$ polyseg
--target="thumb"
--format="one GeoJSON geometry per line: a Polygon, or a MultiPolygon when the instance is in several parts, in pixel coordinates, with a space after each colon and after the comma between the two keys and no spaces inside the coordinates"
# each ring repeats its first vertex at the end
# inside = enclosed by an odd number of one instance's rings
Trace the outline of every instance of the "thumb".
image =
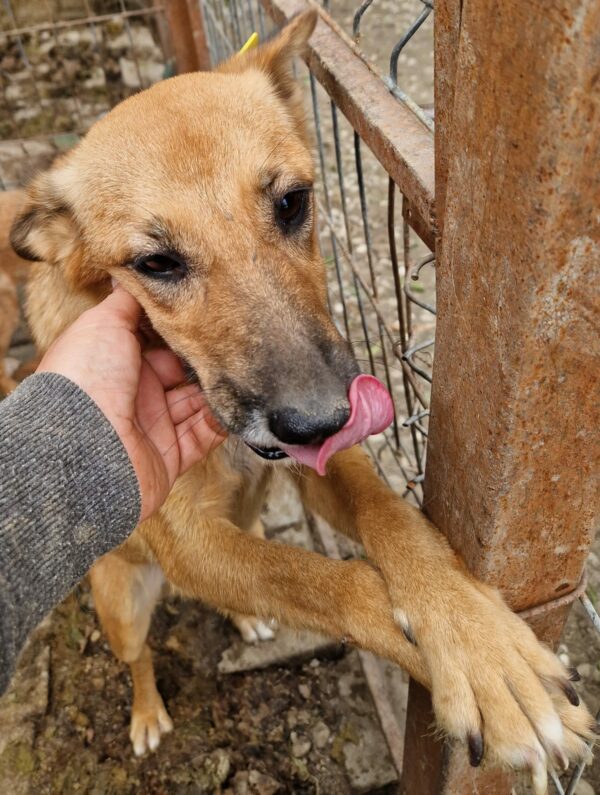
{"type": "Polygon", "coordinates": [[[129,330],[133,332],[137,332],[142,312],[142,309],[138,301],[119,284],[114,281],[113,292],[98,305],[96,309],[109,312],[122,321],[129,330]]]}

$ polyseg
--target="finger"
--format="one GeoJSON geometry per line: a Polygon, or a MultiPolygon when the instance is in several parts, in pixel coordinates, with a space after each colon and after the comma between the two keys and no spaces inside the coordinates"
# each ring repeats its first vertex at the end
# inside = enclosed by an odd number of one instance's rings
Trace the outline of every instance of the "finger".
{"type": "Polygon", "coordinates": [[[137,300],[129,293],[117,284],[113,292],[99,304],[95,307],[90,312],[108,311],[119,317],[129,330],[133,332],[137,331],[138,326],[142,311],[141,307],[137,300]]]}
{"type": "Polygon", "coordinates": [[[171,419],[174,425],[179,425],[194,415],[204,410],[207,410],[206,403],[198,385],[193,384],[171,390],[166,393],[166,397],[167,405],[171,419]]]}
{"type": "Polygon", "coordinates": [[[176,431],[180,454],[180,474],[188,470],[192,465],[204,459],[207,455],[224,441],[225,436],[214,430],[209,419],[211,415],[206,408],[177,426],[176,431]]]}
{"type": "Polygon", "coordinates": [[[143,356],[155,372],[164,388],[168,390],[181,384],[185,381],[185,374],[180,359],[169,349],[161,348],[148,351],[143,356]]]}

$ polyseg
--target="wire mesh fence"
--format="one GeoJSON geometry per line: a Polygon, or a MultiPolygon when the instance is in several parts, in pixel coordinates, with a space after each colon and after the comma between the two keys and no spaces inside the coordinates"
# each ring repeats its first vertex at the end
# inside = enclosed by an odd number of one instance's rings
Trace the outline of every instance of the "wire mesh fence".
{"type": "MultiPolygon", "coordinates": [[[[313,124],[318,176],[317,192],[322,250],[328,267],[330,309],[339,329],[350,340],[362,368],[382,378],[395,400],[396,416],[391,429],[366,443],[382,475],[392,487],[421,504],[424,473],[435,322],[434,256],[412,231],[402,214],[402,193],[340,111],[334,98],[325,92],[312,72],[298,75],[304,83],[313,124]]],[[[213,64],[236,53],[255,29],[264,39],[272,25],[259,4],[233,0],[228,6],[215,0],[206,0],[202,4],[213,64]]],[[[392,94],[404,99],[406,95],[397,74],[405,49],[431,13],[431,4],[415,3],[415,17],[400,40],[390,39],[387,70],[380,75],[392,94]]],[[[336,14],[340,24],[349,19],[354,39],[360,46],[373,45],[376,58],[370,61],[379,71],[382,49],[366,24],[371,3],[365,1],[357,8],[337,3],[336,14]]],[[[426,129],[432,132],[431,83],[421,92],[430,94],[423,107],[409,100],[426,129]]],[[[433,52],[429,46],[428,57],[431,62],[433,52]]]]}
{"type": "Polygon", "coordinates": [[[94,122],[122,99],[175,72],[163,5],[147,0],[3,0],[0,4],[0,189],[18,188],[38,169],[46,166],[57,154],[71,147],[94,122]]]}

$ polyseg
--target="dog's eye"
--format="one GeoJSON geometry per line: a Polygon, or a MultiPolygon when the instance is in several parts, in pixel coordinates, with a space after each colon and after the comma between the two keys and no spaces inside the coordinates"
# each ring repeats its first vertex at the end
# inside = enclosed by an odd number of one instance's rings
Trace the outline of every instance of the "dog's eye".
{"type": "Polygon", "coordinates": [[[184,277],[187,273],[187,266],[180,260],[170,256],[159,254],[154,254],[138,258],[134,264],[134,268],[139,272],[147,276],[154,278],[175,281],[184,277]]]}
{"type": "Polygon", "coordinates": [[[275,213],[277,224],[284,233],[290,233],[295,231],[305,222],[308,207],[309,189],[297,189],[286,194],[275,202],[275,213]]]}

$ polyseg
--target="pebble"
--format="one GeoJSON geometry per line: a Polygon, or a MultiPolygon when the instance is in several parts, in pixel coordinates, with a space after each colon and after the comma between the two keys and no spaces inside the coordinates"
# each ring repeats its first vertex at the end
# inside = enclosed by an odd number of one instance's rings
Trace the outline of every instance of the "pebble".
{"type": "Polygon", "coordinates": [[[248,781],[255,791],[261,795],[273,795],[281,789],[280,784],[273,778],[254,769],[249,771],[248,781]]]}
{"type": "Polygon", "coordinates": [[[101,635],[100,631],[98,629],[94,629],[90,635],[90,642],[95,643],[100,639],[101,635]]]}
{"type": "Polygon", "coordinates": [[[305,700],[309,699],[311,695],[311,691],[310,687],[306,684],[305,685],[304,683],[299,685],[298,689],[300,694],[305,700]]]}
{"type": "Polygon", "coordinates": [[[313,729],[311,733],[313,742],[316,748],[321,749],[325,747],[330,739],[331,733],[329,729],[323,721],[319,721],[313,729]]]}
{"type": "Polygon", "coordinates": [[[580,779],[574,791],[574,795],[595,795],[595,791],[593,787],[589,782],[584,779],[580,779]]]}
{"type": "Polygon", "coordinates": [[[305,757],[309,752],[312,745],[310,740],[305,736],[292,731],[290,736],[292,755],[297,758],[305,757]]]}
{"type": "Polygon", "coordinates": [[[581,677],[585,679],[589,679],[593,672],[593,666],[589,663],[582,663],[577,666],[577,671],[581,677]]]}

